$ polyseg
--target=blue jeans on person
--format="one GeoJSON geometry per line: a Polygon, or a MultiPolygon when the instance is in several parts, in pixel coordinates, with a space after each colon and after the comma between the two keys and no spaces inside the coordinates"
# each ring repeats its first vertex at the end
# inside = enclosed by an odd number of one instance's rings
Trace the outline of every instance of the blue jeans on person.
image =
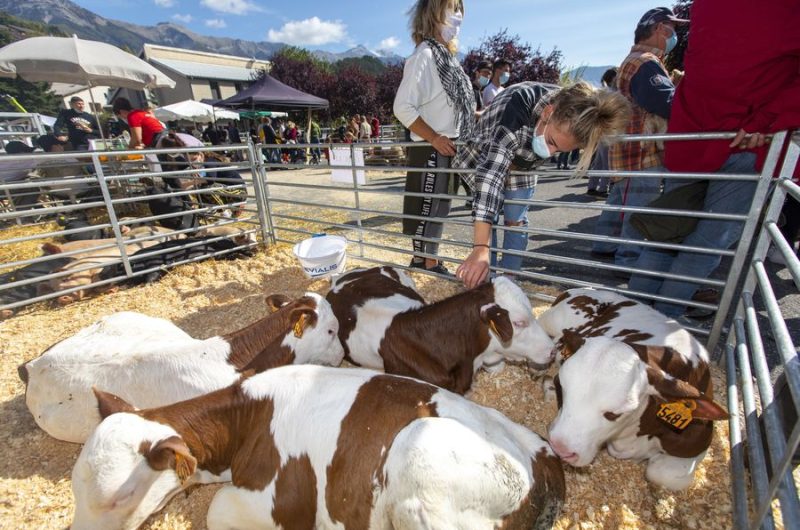
{"type": "MultiPolygon", "coordinates": [[[[653,177],[632,178],[628,177],[616,185],[622,187],[623,202],[625,206],[646,206],[661,195],[662,179],[653,177]]],[[[638,259],[643,247],[634,243],[621,243],[615,253],[615,264],[620,266],[633,267],[638,259]]],[[[625,212],[621,225],[620,238],[642,240],[642,236],[630,223],[630,212],[625,212]]],[[[641,170],[649,172],[664,172],[665,168],[661,166],[641,170]]]]}
{"type": "MultiPolygon", "coordinates": [[[[614,237],[619,237],[622,229],[622,217],[621,212],[617,211],[603,210],[596,223],[595,235],[614,237]]],[[[621,206],[623,201],[623,193],[625,180],[611,184],[609,194],[606,200],[607,205],[621,206]]],[[[614,254],[618,247],[618,243],[599,241],[595,241],[592,246],[592,252],[603,254],[614,254]]]]}
{"type": "MultiPolygon", "coordinates": [[[[510,204],[504,202],[502,208],[504,223],[511,223],[520,228],[528,228],[528,205],[510,204]]],[[[503,250],[526,251],[528,240],[528,234],[510,231],[504,231],[503,242],[503,250]]],[[[520,270],[523,257],[503,252],[502,257],[499,262],[500,267],[511,270],[520,270]]],[[[505,190],[504,198],[510,200],[528,200],[532,198],[536,188],[524,188],[515,190],[505,190]]],[[[491,252],[490,266],[498,266],[496,252],[491,252]]],[[[491,246],[497,248],[497,230],[493,229],[491,246]]],[[[495,224],[499,223],[499,216],[495,224]]]]}
{"type": "MultiPolygon", "coordinates": [[[[722,261],[719,256],[681,251],[677,253],[647,248],[640,255],[635,266],[640,269],[701,278],[708,278],[722,261]]],[[[743,214],[749,211],[757,182],[711,180],[706,194],[703,211],[716,213],[743,214]]],[[[708,219],[700,219],[694,231],[683,240],[681,244],[712,249],[728,249],[741,237],[743,222],[708,219]]],[[[695,283],[634,274],[628,284],[631,290],[679,299],[689,300],[700,286],[695,283]]],[[[751,153],[733,153],[717,173],[755,173],[755,155],[751,153]]],[[[657,302],[653,306],[667,316],[674,318],[682,315],[686,309],[685,305],[657,302]]],[[[665,192],[694,181],[685,179],[677,180],[667,179],[665,192]]]]}

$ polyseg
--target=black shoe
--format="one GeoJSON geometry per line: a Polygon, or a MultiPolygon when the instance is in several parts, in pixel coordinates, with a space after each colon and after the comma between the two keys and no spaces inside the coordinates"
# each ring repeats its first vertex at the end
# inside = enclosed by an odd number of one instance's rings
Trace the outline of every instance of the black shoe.
{"type": "Polygon", "coordinates": [[[452,276],[448,269],[442,264],[444,263],[439,262],[434,266],[426,269],[424,260],[422,261],[417,261],[412,259],[411,264],[410,262],[409,267],[413,268],[420,269],[430,272],[447,276],[452,276]]]}

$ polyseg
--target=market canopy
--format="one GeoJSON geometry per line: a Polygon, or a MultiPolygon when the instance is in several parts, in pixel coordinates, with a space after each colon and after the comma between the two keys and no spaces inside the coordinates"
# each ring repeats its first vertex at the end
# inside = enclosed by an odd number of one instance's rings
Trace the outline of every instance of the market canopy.
{"type": "Polygon", "coordinates": [[[254,110],[260,107],[287,109],[312,109],[327,108],[329,104],[328,100],[311,95],[284,84],[265,73],[264,76],[249,87],[233,96],[217,103],[218,107],[249,109],[254,110]]]}
{"type": "Polygon", "coordinates": [[[154,109],[154,113],[157,118],[162,121],[172,121],[185,120],[203,123],[207,123],[218,119],[225,120],[239,120],[239,114],[230,110],[216,109],[208,104],[192,100],[187,100],[154,109]]]}

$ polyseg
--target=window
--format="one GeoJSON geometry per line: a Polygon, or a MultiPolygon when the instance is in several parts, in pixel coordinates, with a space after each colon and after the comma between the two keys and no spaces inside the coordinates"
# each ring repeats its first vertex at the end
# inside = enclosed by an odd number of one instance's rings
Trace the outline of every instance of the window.
{"type": "Polygon", "coordinates": [[[212,98],[217,99],[222,99],[219,83],[216,81],[210,81],[210,88],[212,96],[212,98]]]}

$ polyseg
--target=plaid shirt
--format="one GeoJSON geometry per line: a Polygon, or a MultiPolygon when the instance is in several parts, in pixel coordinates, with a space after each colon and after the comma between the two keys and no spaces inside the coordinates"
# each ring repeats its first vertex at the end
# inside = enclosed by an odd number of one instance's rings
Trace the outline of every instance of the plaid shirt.
{"type": "MultiPolygon", "coordinates": [[[[643,64],[649,61],[657,62],[660,67],[664,69],[661,58],[663,54],[662,50],[641,45],[634,45],[629,54],[621,64],[616,82],[619,92],[627,98],[632,104],[632,114],[626,130],[626,134],[642,134],[645,130],[645,122],[649,113],[641,107],[634,101],[631,91],[631,81],[643,64]]],[[[611,145],[609,151],[609,168],[613,170],[634,171],[639,171],[662,165],[663,153],[663,147],[659,148],[657,142],[618,142],[611,145]]],[[[670,77],[665,70],[663,75],[670,77]]]]}
{"type": "Polygon", "coordinates": [[[451,167],[477,170],[476,174],[461,174],[462,178],[473,192],[473,220],[494,223],[504,197],[504,189],[512,190],[533,187],[537,181],[534,175],[508,175],[511,169],[527,171],[542,164],[545,160],[537,156],[532,150],[534,131],[542,110],[559,87],[530,81],[511,86],[496,97],[480,117],[471,138],[465,139],[466,145],[459,147],[451,167]]]}

